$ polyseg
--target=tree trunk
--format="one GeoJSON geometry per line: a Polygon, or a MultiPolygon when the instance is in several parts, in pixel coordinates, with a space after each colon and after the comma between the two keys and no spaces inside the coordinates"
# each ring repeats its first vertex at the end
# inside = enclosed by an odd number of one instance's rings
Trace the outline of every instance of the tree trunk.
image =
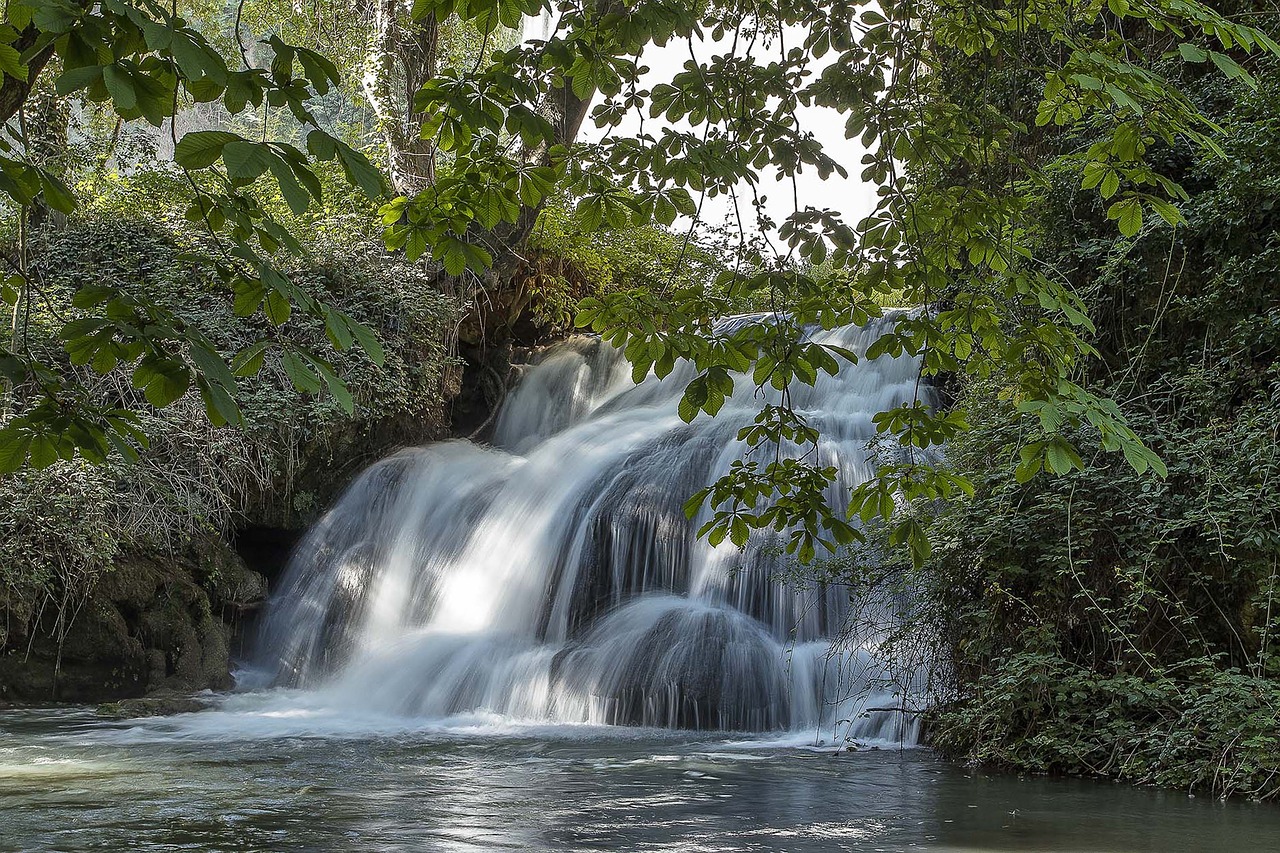
{"type": "MultiPolygon", "coordinates": [[[[579,98],[572,90],[570,80],[564,79],[560,86],[552,88],[540,106],[540,111],[552,124],[555,130],[554,140],[548,145],[542,145],[524,152],[525,163],[549,165],[549,149],[555,146],[570,147],[577,139],[595,96],[594,88],[585,98],[579,98]]],[[[514,248],[524,243],[532,232],[543,204],[533,206],[522,205],[520,214],[514,226],[500,235],[505,245],[514,248]]],[[[622,8],[621,0],[596,0],[595,17],[601,18],[622,8]]]]}
{"type": "MultiPolygon", "coordinates": [[[[26,82],[5,74],[0,85],[0,125],[5,124],[17,114],[27,100],[40,74],[54,53],[54,45],[50,44],[38,52],[28,63],[28,72],[26,82]]],[[[39,35],[35,26],[31,25],[21,32],[11,46],[21,54],[34,45],[39,35]]]]}
{"type": "Polygon", "coordinates": [[[432,184],[435,178],[435,147],[433,141],[421,138],[422,114],[414,109],[414,94],[436,75],[438,61],[439,27],[434,14],[421,21],[414,21],[410,14],[410,6],[401,0],[376,0],[374,36],[369,65],[361,84],[379,121],[386,145],[389,177],[396,194],[409,196],[420,192],[432,184]]]}

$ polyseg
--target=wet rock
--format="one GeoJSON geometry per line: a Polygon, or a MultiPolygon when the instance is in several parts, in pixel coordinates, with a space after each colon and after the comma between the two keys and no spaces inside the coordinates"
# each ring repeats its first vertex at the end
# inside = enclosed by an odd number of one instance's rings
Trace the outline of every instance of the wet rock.
{"type": "Polygon", "coordinates": [[[159,690],[140,698],[126,699],[100,705],[97,710],[100,715],[115,719],[126,719],[156,716],[166,716],[183,713],[191,713],[202,710],[211,704],[207,699],[173,690],[159,690]]]}
{"type": "Polygon", "coordinates": [[[8,648],[0,647],[0,701],[37,702],[49,701],[92,702],[142,699],[162,688],[185,695],[204,689],[221,690],[231,688],[230,661],[234,629],[241,624],[241,613],[266,598],[266,582],[223,540],[210,536],[192,542],[184,553],[133,552],[125,554],[104,575],[59,642],[56,623],[39,624],[32,635],[8,639],[8,648]]]}

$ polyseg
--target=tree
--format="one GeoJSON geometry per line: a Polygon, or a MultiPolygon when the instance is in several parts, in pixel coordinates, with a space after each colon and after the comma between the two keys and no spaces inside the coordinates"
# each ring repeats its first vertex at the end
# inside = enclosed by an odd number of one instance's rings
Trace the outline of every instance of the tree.
{"type": "MultiPolygon", "coordinates": [[[[160,128],[185,105],[218,101],[233,116],[250,107],[286,110],[307,134],[306,152],[285,142],[254,141],[226,131],[196,131],[174,139],[176,163],[187,172],[191,204],[187,217],[220,236],[221,255],[208,259],[235,294],[235,313],[248,316],[261,310],[275,326],[286,322],[294,306],[323,319],[334,345],[343,350],[359,343],[377,360],[381,353],[371,331],[293,284],[271,260],[279,250],[302,254],[302,244],[258,202],[250,186],[268,172],[295,214],[322,202],[322,186],[314,168],[319,161],[336,161],[348,179],[374,199],[384,195],[384,182],[367,158],[323,128],[312,111],[312,101],[338,83],[338,70],[326,57],[273,36],[265,40],[268,67],[253,67],[242,45],[242,66],[233,70],[205,36],[175,12],[156,2],[113,0],[99,4],[61,0],[11,2],[0,30],[0,119],[6,131],[0,142],[0,188],[23,220],[36,202],[67,214],[76,207],[74,194],[58,174],[42,166],[20,119],[41,74],[54,74],[56,92],[110,104],[123,121],[140,119],[160,128]]],[[[71,362],[104,372],[128,366],[135,386],[152,406],[163,409],[195,387],[215,424],[239,422],[234,373],[253,373],[268,355],[267,340],[240,352],[231,368],[202,333],[145,299],[89,283],[76,295],[75,306],[88,314],[66,323],[61,333],[71,362]]],[[[16,253],[5,258],[11,271],[0,294],[12,310],[11,341],[0,349],[0,373],[9,385],[7,420],[0,431],[0,473],[27,463],[40,468],[78,454],[99,461],[114,451],[132,459],[147,440],[129,403],[105,406],[86,399],[75,381],[33,358],[23,343],[23,319],[42,296],[41,272],[28,266],[21,240],[16,253]]],[[[325,386],[349,407],[350,396],[328,362],[314,353],[282,346],[275,351],[297,387],[314,392],[325,386]]]]}
{"type": "MultiPolygon", "coordinates": [[[[742,230],[737,266],[707,288],[643,289],[584,302],[579,320],[624,349],[638,376],[670,373],[677,357],[692,361],[700,372],[684,391],[681,416],[714,415],[739,382],[783,390],[794,381],[809,384],[859,355],[809,342],[804,327],[860,323],[879,312],[877,297],[888,292],[928,309],[905,316],[862,357],[907,353],[921,358],[925,378],[949,374],[997,379],[1028,426],[1016,459],[1019,478],[1084,467],[1068,433],[1081,426],[1106,451],[1120,451],[1136,470],[1163,473],[1163,464],[1130,429],[1116,406],[1075,381],[1080,360],[1092,357],[1091,324],[1077,295],[1037,257],[1038,198],[1050,175],[1068,170],[1108,201],[1108,216],[1128,238],[1152,215],[1179,224],[1184,190],[1158,169],[1155,151],[1180,139],[1217,153],[1216,127],[1153,67],[1170,53],[1248,84],[1247,56],[1280,51],[1272,37],[1198,2],[1171,0],[1089,2],[797,2],[764,7],[730,0],[689,5],[655,0],[626,4],[560,2],[554,34],[493,55],[483,69],[445,69],[419,93],[426,133],[456,158],[455,169],[429,189],[384,207],[388,245],[440,260],[452,276],[482,277],[505,241],[553,186],[566,187],[585,223],[675,222],[679,214],[697,218],[698,197],[756,195],[766,170],[788,179],[809,167],[824,176],[844,170],[800,124],[797,108],[814,104],[844,117],[846,133],[870,147],[862,176],[882,188],[875,212],[851,225],[834,210],[797,209],[763,243],[742,230]],[[1026,94],[974,112],[934,70],[953,53],[995,66],[1023,63],[1028,69],[1026,94]],[[589,113],[606,133],[634,111],[668,126],[636,136],[610,133],[596,146],[571,146],[574,115],[597,93],[603,98],[589,113]],[[646,49],[672,40],[707,41],[718,52],[707,60],[693,56],[670,80],[652,80],[640,63],[646,49]],[[770,321],[719,334],[710,321],[740,301],[763,297],[776,308],[770,321]],[[1010,149],[1037,151],[1034,140],[1067,139],[1086,131],[1100,141],[1062,155],[1046,144],[1031,156],[1006,157],[1010,149]],[[803,271],[803,264],[826,266],[835,276],[822,282],[803,271]]],[[[968,429],[964,410],[933,411],[920,400],[877,415],[876,428],[906,449],[906,461],[884,467],[850,496],[849,517],[827,505],[823,494],[835,473],[812,464],[817,435],[783,399],[740,436],[754,447],[800,444],[800,453],[748,460],[690,502],[691,513],[709,499],[716,511],[702,533],[742,544],[754,529],[790,530],[789,549],[804,559],[862,536],[850,517],[886,519],[892,543],[909,546],[917,563],[929,555],[928,537],[911,504],[972,492],[964,475],[930,463],[928,451],[968,429]]],[[[415,15],[461,16],[483,28],[541,9],[537,2],[429,0],[415,5],[415,15]]],[[[757,203],[760,232],[774,231],[757,203]]]]}
{"type": "Polygon", "coordinates": [[[377,114],[386,142],[388,172],[392,187],[399,194],[409,194],[420,191],[435,181],[435,151],[431,140],[420,133],[423,115],[415,109],[414,94],[436,74],[440,34],[439,24],[432,14],[418,21],[405,14],[402,3],[397,0],[377,0],[373,44],[370,59],[370,68],[363,78],[364,90],[377,114]]]}
{"type": "MultiPolygon", "coordinates": [[[[798,444],[800,452],[746,461],[690,503],[691,512],[708,499],[716,511],[703,533],[740,544],[759,527],[790,531],[789,547],[803,559],[861,536],[851,517],[889,520],[892,540],[923,561],[930,545],[911,504],[970,492],[964,475],[930,463],[928,451],[968,429],[963,410],[932,411],[920,399],[876,417],[877,428],[905,448],[907,461],[888,466],[851,496],[849,518],[823,500],[833,472],[812,465],[817,435],[786,403],[785,390],[861,356],[808,341],[804,328],[866,322],[887,292],[928,309],[905,316],[861,358],[906,352],[921,358],[925,378],[949,374],[994,378],[1005,388],[1030,430],[1017,455],[1020,478],[1083,466],[1067,431],[1085,424],[1093,440],[1140,470],[1163,468],[1111,404],[1074,381],[1092,326],[1077,295],[1037,257],[1038,199],[1049,175],[1071,170],[1105,199],[1122,236],[1132,236],[1152,214],[1176,224],[1184,191],[1157,168],[1156,149],[1180,138],[1213,153],[1216,128],[1153,65],[1168,53],[1248,83],[1247,56],[1280,51],[1270,36],[1194,0],[1112,0],[1070,4],[1034,0],[751,3],[589,0],[416,0],[408,18],[386,6],[377,29],[383,55],[400,49],[413,106],[388,127],[421,117],[420,141],[392,140],[392,150],[442,153],[448,170],[392,168],[403,194],[382,207],[388,247],[440,262],[443,285],[467,295],[502,292],[508,267],[551,193],[569,192],[583,225],[697,221],[702,199],[729,196],[757,227],[742,226],[735,266],[705,287],[649,287],[585,302],[579,319],[625,349],[637,373],[668,374],[679,357],[698,366],[681,404],[681,416],[713,415],[740,382],[772,386],[785,393],[741,437],[756,448],[798,444]],[[775,227],[759,204],[763,177],[846,172],[804,128],[797,111],[806,104],[833,111],[869,149],[862,178],[881,187],[879,205],[865,220],[848,224],[833,210],[798,208],[775,227]],[[972,110],[935,71],[949,55],[1028,67],[1026,96],[972,110]],[[556,17],[551,35],[433,69],[440,26],[462,23],[485,38],[547,11],[556,17]],[[646,49],[683,40],[692,58],[668,80],[654,80],[642,63],[646,49]],[[746,301],[774,305],[772,320],[719,334],[711,319],[746,301]],[[1068,140],[1085,131],[1100,141],[1062,155],[1036,140],[1068,140]],[[666,125],[637,135],[618,132],[626,116],[637,113],[666,125]],[[595,145],[577,142],[587,117],[606,133],[595,145]],[[698,59],[696,42],[716,53],[698,59]]],[[[383,184],[367,160],[321,127],[308,105],[337,82],[337,68],[317,52],[268,37],[269,67],[231,70],[200,33],[161,5],[116,0],[94,7],[57,0],[24,0],[9,10],[0,118],[12,118],[46,64],[60,62],[59,90],[111,102],[122,117],[160,124],[183,102],[219,100],[234,115],[251,104],[287,110],[307,130],[308,155],[289,145],[200,130],[177,141],[177,162],[193,172],[191,217],[228,236],[232,246],[217,263],[236,293],[237,311],[285,322],[293,305],[325,317],[335,345],[377,347],[368,332],[294,287],[269,261],[273,251],[302,247],[254,201],[249,185],[269,172],[295,212],[321,200],[313,160],[333,160],[373,197],[383,184]]],[[[107,368],[133,362],[135,382],[157,406],[197,385],[216,421],[236,419],[227,389],[235,378],[192,330],[90,288],[78,304],[108,309],[66,329],[71,358],[107,368]]],[[[2,363],[12,382],[36,380],[46,396],[0,430],[0,469],[74,453],[132,452],[128,413],[71,406],[51,373],[10,350],[2,363]]],[[[55,208],[74,203],[57,177],[24,160],[20,133],[4,157],[5,191],[21,206],[41,195],[55,208]]],[[[298,387],[343,393],[340,381],[317,355],[286,350],[280,355],[298,387]]],[[[15,307],[39,288],[19,260],[6,296],[15,307]]],[[[237,369],[254,370],[267,349],[256,345],[235,360],[237,369]]]]}

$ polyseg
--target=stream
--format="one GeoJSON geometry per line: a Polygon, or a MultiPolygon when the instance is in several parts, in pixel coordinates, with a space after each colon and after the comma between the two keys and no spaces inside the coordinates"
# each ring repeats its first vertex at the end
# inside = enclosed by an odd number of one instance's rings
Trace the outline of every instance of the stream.
{"type": "Polygon", "coordinates": [[[814,739],[755,737],[596,726],[525,726],[479,717],[432,725],[416,720],[327,714],[320,706],[281,717],[259,696],[229,698],[220,710],[124,723],[105,721],[89,709],[35,709],[0,712],[0,851],[333,851],[662,851],[881,851],[1150,853],[1280,851],[1280,811],[1270,806],[1084,780],[1016,776],[976,771],[941,761],[927,749],[863,748],[853,752],[812,745],[814,739]]]}

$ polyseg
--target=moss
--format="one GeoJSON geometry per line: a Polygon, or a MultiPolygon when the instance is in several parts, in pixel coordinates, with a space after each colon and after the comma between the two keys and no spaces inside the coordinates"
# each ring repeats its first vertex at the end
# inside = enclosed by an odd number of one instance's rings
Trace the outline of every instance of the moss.
{"type": "Polygon", "coordinates": [[[248,569],[231,548],[215,536],[202,537],[187,552],[175,554],[130,553],[120,558],[97,586],[58,644],[56,625],[38,625],[27,638],[29,645],[0,656],[0,701],[98,701],[142,696],[159,688],[183,691],[230,688],[232,629],[240,608],[261,601],[267,587],[260,575],[248,569]]]}
{"type": "Polygon", "coordinates": [[[135,612],[141,612],[155,597],[162,578],[160,571],[151,562],[132,555],[125,555],[104,573],[98,584],[98,592],[107,599],[135,612]]]}

